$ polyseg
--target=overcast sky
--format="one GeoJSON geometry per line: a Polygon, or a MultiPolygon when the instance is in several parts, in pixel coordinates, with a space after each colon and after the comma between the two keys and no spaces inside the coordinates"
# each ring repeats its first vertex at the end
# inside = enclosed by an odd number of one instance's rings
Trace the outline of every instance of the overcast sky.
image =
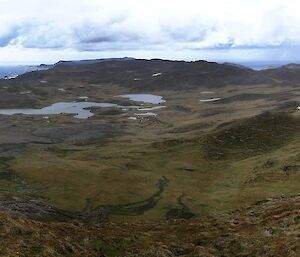
{"type": "Polygon", "coordinates": [[[156,58],[194,60],[198,59],[240,61],[263,60],[300,60],[300,0],[294,0],[123,0],[0,0],[0,63],[51,63],[60,60],[99,58],[130,56],[140,58],[156,58]]]}

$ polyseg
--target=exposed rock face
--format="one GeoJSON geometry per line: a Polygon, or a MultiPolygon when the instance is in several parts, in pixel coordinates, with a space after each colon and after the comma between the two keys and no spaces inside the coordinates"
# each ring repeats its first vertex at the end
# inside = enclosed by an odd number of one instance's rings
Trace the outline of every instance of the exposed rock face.
{"type": "Polygon", "coordinates": [[[0,211],[2,211],[11,214],[15,216],[19,216],[28,218],[37,219],[41,219],[46,217],[56,219],[64,219],[75,218],[75,215],[69,214],[67,212],[61,211],[53,207],[52,207],[45,202],[38,200],[29,200],[11,199],[13,200],[0,201],[0,211]]]}
{"type": "Polygon", "coordinates": [[[104,222],[108,220],[108,216],[103,208],[91,209],[86,210],[82,212],[69,212],[55,208],[50,205],[44,201],[40,200],[33,200],[35,199],[26,200],[15,198],[13,199],[0,201],[0,211],[4,212],[16,217],[20,217],[33,219],[38,220],[43,220],[64,221],[68,221],[76,219],[93,224],[99,224],[104,222]]]}

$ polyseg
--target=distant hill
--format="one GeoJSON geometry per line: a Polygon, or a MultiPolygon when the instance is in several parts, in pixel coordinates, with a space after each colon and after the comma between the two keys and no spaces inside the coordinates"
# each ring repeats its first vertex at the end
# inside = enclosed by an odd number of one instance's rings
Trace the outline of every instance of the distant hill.
{"type": "Polygon", "coordinates": [[[290,64],[288,64],[281,67],[282,68],[289,69],[293,69],[300,70],[300,64],[292,63],[290,64]]]}
{"type": "Polygon", "coordinates": [[[244,65],[233,63],[229,62],[225,62],[222,64],[227,65],[239,68],[244,69],[248,69],[250,68],[244,65]]]}
{"type": "Polygon", "coordinates": [[[54,64],[41,64],[37,67],[44,69],[50,68],[54,66],[54,64]]]}
{"type": "Polygon", "coordinates": [[[62,60],[54,64],[55,66],[60,65],[79,65],[96,64],[101,62],[112,61],[123,61],[134,60],[134,58],[129,57],[126,57],[122,58],[114,58],[100,59],[82,60],[70,61],[66,61],[62,60]]]}
{"type": "MultiPolygon", "coordinates": [[[[262,77],[256,78],[254,70],[244,67],[242,68],[231,65],[219,64],[214,62],[200,61],[191,62],[179,61],[173,61],[157,59],[148,60],[140,59],[125,58],[125,59],[92,60],[68,62],[60,62],[56,64],[52,70],[47,72],[54,76],[62,73],[73,78],[76,78],[85,82],[94,83],[115,83],[125,87],[149,89],[182,89],[206,86],[213,87],[222,87],[229,83],[253,83],[253,81],[262,77]]],[[[256,83],[264,82],[260,80],[256,83]]]]}
{"type": "Polygon", "coordinates": [[[103,83],[114,84],[139,90],[171,89],[178,90],[201,87],[222,87],[228,85],[248,85],[263,84],[280,83],[284,82],[289,83],[300,83],[299,64],[291,64],[277,68],[262,70],[254,70],[242,65],[227,63],[220,64],[215,62],[210,62],[202,60],[189,62],[183,61],[175,61],[156,59],[146,60],[126,57],[124,58],[100,59],[92,60],[70,61],[61,61],[55,64],[52,69],[36,73],[29,73],[22,76],[23,78],[32,79],[36,77],[52,77],[56,82],[64,81],[68,78],[84,83],[99,84],[103,83]]]}

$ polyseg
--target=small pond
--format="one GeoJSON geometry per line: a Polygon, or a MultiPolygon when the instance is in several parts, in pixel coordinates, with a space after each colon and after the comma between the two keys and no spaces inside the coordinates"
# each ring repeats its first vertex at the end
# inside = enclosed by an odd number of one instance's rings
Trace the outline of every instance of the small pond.
{"type": "Polygon", "coordinates": [[[164,97],[156,95],[150,94],[127,94],[123,95],[119,95],[118,97],[127,98],[131,100],[132,101],[148,103],[153,104],[160,104],[166,102],[163,98],[164,97]]]}

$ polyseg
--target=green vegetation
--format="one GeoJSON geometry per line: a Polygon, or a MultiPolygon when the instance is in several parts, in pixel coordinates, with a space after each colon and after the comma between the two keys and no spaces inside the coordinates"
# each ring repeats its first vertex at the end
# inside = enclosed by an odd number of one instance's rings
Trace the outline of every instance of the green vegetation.
{"type": "Polygon", "coordinates": [[[300,178],[296,169],[300,164],[300,160],[297,156],[297,147],[300,143],[297,133],[297,128],[300,123],[298,117],[282,112],[264,114],[234,122],[207,132],[200,136],[189,133],[176,139],[172,138],[166,140],[152,137],[153,128],[149,129],[144,128],[139,134],[135,134],[136,141],[131,141],[132,135],[125,135],[104,145],[79,145],[71,148],[65,144],[55,144],[44,151],[37,151],[32,148],[22,157],[9,161],[10,166],[20,176],[30,182],[31,187],[40,187],[48,189],[39,193],[43,198],[48,199],[49,203],[59,208],[72,211],[81,211],[87,208],[104,208],[108,214],[115,218],[128,217],[137,217],[141,219],[155,219],[176,216],[192,217],[214,212],[221,213],[241,207],[272,196],[289,195],[297,194],[300,183],[300,178]],[[142,142],[138,141],[140,137],[147,138],[142,142]]]}
{"type": "Polygon", "coordinates": [[[106,255],[104,256],[111,257],[120,256],[121,254],[125,252],[125,251],[128,246],[128,241],[124,239],[115,239],[111,240],[95,240],[91,243],[92,247],[92,249],[99,254],[106,255]]]}
{"type": "MultiPolygon", "coordinates": [[[[123,105],[142,104],[115,97],[117,95],[131,93],[150,93],[164,96],[166,108],[153,110],[157,115],[156,119],[128,120],[138,111],[131,109],[127,111],[113,109],[93,108],[94,116],[87,120],[74,119],[71,115],[56,115],[47,117],[18,115],[0,117],[0,137],[3,141],[0,151],[0,191],[4,199],[13,197],[40,199],[59,209],[79,213],[95,213],[103,211],[113,220],[132,219],[152,220],[179,217],[200,217],[207,214],[227,212],[273,196],[297,195],[300,184],[299,137],[300,117],[296,109],[298,97],[297,90],[293,85],[276,82],[265,82],[266,74],[259,79],[261,72],[240,70],[236,68],[203,62],[192,63],[138,60],[128,63],[112,62],[88,66],[61,66],[51,70],[23,75],[16,80],[0,81],[0,101],[3,107],[43,107],[61,101],[75,101],[80,96],[88,96],[90,101],[116,103],[123,105]],[[248,80],[250,84],[236,85],[245,77],[256,75],[259,83],[248,80]],[[220,101],[203,103],[198,100],[220,96],[220,101]],[[152,73],[162,72],[163,76],[153,78],[152,73]],[[42,87],[40,80],[47,81],[42,87]],[[23,96],[22,91],[31,91],[23,96]],[[183,80],[181,68],[185,75],[183,80]]],[[[145,108],[153,105],[144,103],[145,108]]]]}
{"type": "Polygon", "coordinates": [[[299,131],[300,121],[299,119],[285,113],[277,113],[267,112],[252,118],[234,122],[224,127],[226,128],[221,128],[219,132],[213,133],[207,136],[203,143],[204,145],[204,154],[207,159],[234,159],[245,158],[269,152],[289,143],[299,131]]]}
{"type": "MultiPolygon", "coordinates": [[[[157,60],[147,61],[139,60],[130,62],[106,62],[94,65],[59,65],[51,70],[23,75],[13,80],[0,81],[0,104],[3,108],[42,107],[58,102],[78,100],[78,96],[88,96],[90,101],[116,103],[123,106],[138,104],[114,96],[131,93],[150,93],[164,96],[166,108],[152,110],[158,116],[137,120],[131,119],[139,110],[93,108],[94,116],[86,120],[75,119],[70,115],[29,116],[24,115],[0,116],[0,208],[10,213],[23,215],[16,217],[0,212],[1,256],[104,256],[108,257],[215,256],[284,256],[289,253],[293,256],[299,256],[299,235],[300,141],[300,113],[297,109],[299,97],[297,84],[285,83],[281,76],[286,70],[255,71],[205,62],[169,62],[157,60]],[[198,100],[219,97],[220,101],[206,102],[198,100]],[[162,76],[152,77],[155,72],[161,72],[162,76]],[[32,92],[24,95],[23,90],[32,92]]],[[[153,106],[144,102],[144,108],[153,106]]]]}

